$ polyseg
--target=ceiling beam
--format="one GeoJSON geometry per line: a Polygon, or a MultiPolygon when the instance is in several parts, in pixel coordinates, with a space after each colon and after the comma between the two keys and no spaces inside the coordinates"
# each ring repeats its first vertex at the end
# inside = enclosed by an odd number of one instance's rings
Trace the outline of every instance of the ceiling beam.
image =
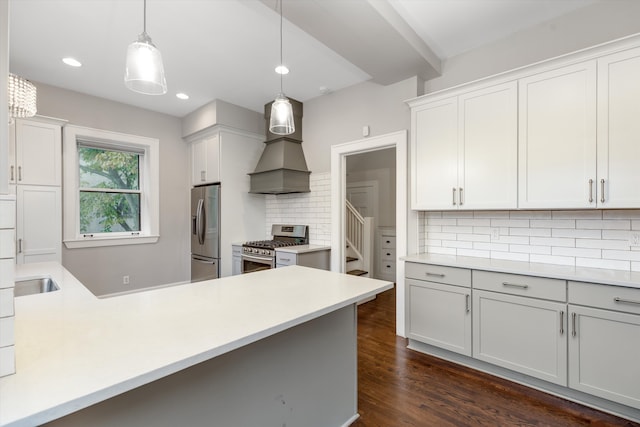
{"type": "MultiPolygon", "coordinates": [[[[386,0],[283,0],[285,18],[316,39],[371,76],[374,82],[384,85],[391,84],[416,75],[425,80],[433,79],[441,74],[441,61],[437,56],[404,20],[386,0]]],[[[273,10],[276,0],[259,0],[273,10]]]]}

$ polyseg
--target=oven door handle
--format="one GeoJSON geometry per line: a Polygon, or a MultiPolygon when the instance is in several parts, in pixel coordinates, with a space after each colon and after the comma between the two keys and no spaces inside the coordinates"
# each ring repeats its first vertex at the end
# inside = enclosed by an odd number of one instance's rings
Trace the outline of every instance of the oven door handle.
{"type": "Polygon", "coordinates": [[[245,260],[261,262],[267,261],[268,263],[272,263],[273,259],[273,257],[269,256],[265,256],[247,255],[243,254],[241,259],[245,260]]]}

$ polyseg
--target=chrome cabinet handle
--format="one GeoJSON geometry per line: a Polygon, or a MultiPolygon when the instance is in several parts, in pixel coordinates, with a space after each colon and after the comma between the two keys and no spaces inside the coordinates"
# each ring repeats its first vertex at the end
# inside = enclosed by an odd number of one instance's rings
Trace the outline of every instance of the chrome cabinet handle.
{"type": "Polygon", "coordinates": [[[456,205],[456,188],[452,188],[453,195],[452,200],[452,204],[455,205],[456,205]]]}
{"type": "Polygon", "coordinates": [[[201,171],[200,173],[201,177],[200,178],[202,182],[206,181],[206,171],[201,171]]]}
{"type": "Polygon", "coordinates": [[[605,201],[605,180],[603,179],[602,178],[600,182],[601,186],[601,200],[600,198],[601,203],[604,203],[605,201]]]}
{"type": "Polygon", "coordinates": [[[563,335],[564,333],[564,311],[560,311],[560,335],[563,335]]]}
{"type": "Polygon", "coordinates": [[[640,305],[640,301],[634,300],[624,299],[619,297],[615,297],[613,298],[614,302],[619,303],[633,304],[640,305]]]}
{"type": "Polygon", "coordinates": [[[289,258],[281,258],[278,260],[286,262],[290,262],[292,260],[289,258]]]}
{"type": "Polygon", "coordinates": [[[445,277],[445,274],[438,273],[434,273],[426,272],[425,274],[426,276],[439,277],[441,278],[445,277]]]}
{"type": "Polygon", "coordinates": [[[589,203],[592,203],[593,201],[593,179],[589,179],[589,203]]]}
{"type": "Polygon", "coordinates": [[[18,253],[22,253],[22,238],[19,238],[18,241],[18,253]]]}
{"type": "Polygon", "coordinates": [[[572,314],[572,336],[575,337],[577,333],[576,330],[576,314],[574,311],[572,314]]]}
{"type": "Polygon", "coordinates": [[[471,295],[467,294],[465,296],[465,305],[466,313],[469,313],[470,311],[470,296],[471,295]]]}
{"type": "Polygon", "coordinates": [[[503,286],[507,287],[511,287],[523,289],[528,289],[529,285],[525,284],[521,284],[506,282],[502,282],[503,286]]]}
{"type": "Polygon", "coordinates": [[[11,165],[10,168],[10,180],[13,181],[14,181],[15,177],[14,179],[14,170],[15,166],[13,165],[11,165]]]}
{"type": "Polygon", "coordinates": [[[18,166],[18,181],[22,181],[22,175],[21,170],[22,170],[21,166],[18,166]]]}
{"type": "Polygon", "coordinates": [[[464,202],[463,188],[461,186],[459,189],[459,205],[462,206],[464,202]]]}

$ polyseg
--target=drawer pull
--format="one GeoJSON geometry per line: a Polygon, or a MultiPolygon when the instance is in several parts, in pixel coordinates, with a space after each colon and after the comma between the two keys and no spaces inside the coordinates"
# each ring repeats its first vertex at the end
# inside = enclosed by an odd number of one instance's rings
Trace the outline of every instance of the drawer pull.
{"type": "Polygon", "coordinates": [[[440,273],[436,273],[426,272],[425,275],[427,276],[443,278],[445,277],[445,274],[440,273]]]}
{"type": "Polygon", "coordinates": [[[572,314],[572,336],[575,337],[577,333],[576,330],[576,314],[574,311],[572,314]]]}
{"type": "Polygon", "coordinates": [[[280,261],[289,262],[292,260],[289,258],[280,258],[280,261]]]}
{"type": "Polygon", "coordinates": [[[452,203],[455,207],[456,203],[456,188],[453,188],[452,191],[453,192],[452,203]]]}
{"type": "Polygon", "coordinates": [[[560,311],[560,335],[563,335],[564,333],[564,311],[560,311]]]}
{"type": "Polygon", "coordinates": [[[623,299],[619,297],[615,297],[613,298],[614,302],[619,303],[631,304],[640,305],[640,301],[635,300],[623,299]]]}
{"type": "Polygon", "coordinates": [[[600,182],[601,186],[601,200],[600,198],[601,203],[604,203],[605,201],[605,180],[603,179],[602,178],[600,182]]]}
{"type": "Polygon", "coordinates": [[[589,200],[588,198],[589,203],[592,203],[593,201],[593,179],[589,179],[589,200]]]}
{"type": "Polygon", "coordinates": [[[528,289],[529,285],[525,284],[521,284],[506,282],[502,282],[503,286],[507,287],[511,287],[523,289],[528,289]]]}
{"type": "Polygon", "coordinates": [[[470,296],[471,295],[467,294],[465,296],[465,305],[466,313],[469,313],[470,311],[470,296]]]}

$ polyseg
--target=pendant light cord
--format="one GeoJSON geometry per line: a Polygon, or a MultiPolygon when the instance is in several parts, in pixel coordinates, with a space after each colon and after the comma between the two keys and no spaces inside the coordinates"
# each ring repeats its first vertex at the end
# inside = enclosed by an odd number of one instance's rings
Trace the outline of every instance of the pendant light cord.
{"type": "Polygon", "coordinates": [[[144,0],[143,3],[143,33],[146,34],[146,0],[144,0]]]}
{"type": "MultiPolygon", "coordinates": [[[[279,0],[280,6],[280,65],[282,68],[283,64],[283,5],[282,0],[279,0]]],[[[283,93],[283,73],[280,73],[280,93],[283,93]]]]}

